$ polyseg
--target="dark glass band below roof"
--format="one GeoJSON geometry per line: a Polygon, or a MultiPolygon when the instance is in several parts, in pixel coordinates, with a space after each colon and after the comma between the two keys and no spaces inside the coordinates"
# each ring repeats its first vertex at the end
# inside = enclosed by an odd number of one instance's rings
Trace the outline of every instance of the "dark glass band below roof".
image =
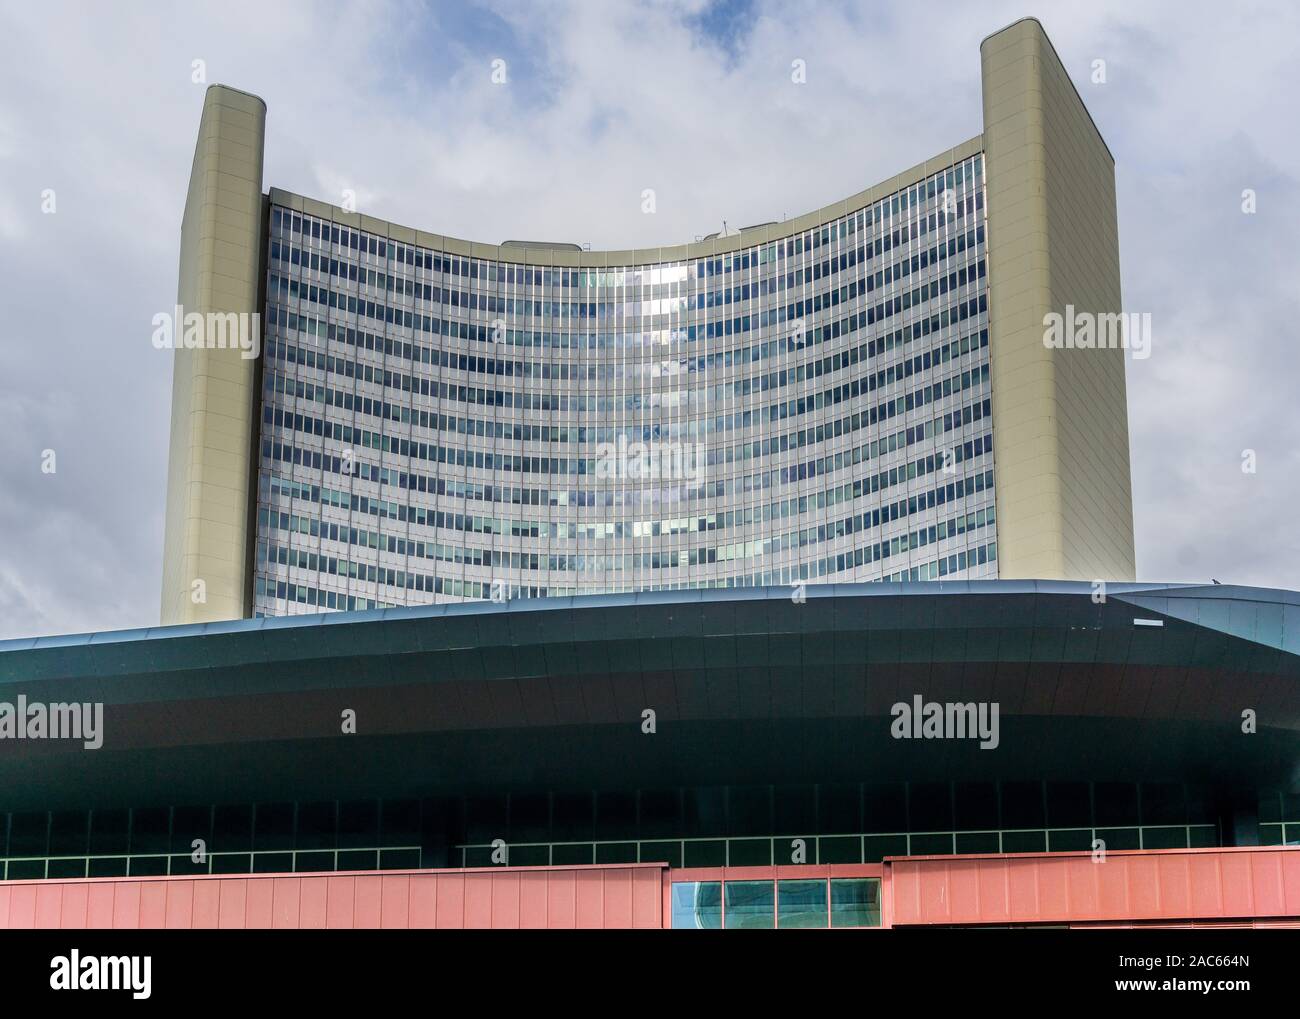
{"type": "Polygon", "coordinates": [[[1100,603],[1086,582],[995,582],[807,586],[802,603],[787,589],[704,590],[434,606],[6,641],[0,648],[0,700],[102,703],[105,740],[98,751],[57,740],[0,740],[0,810],[138,807],[158,804],[363,799],[585,790],[880,781],[1158,781],[1252,789],[1289,788],[1300,767],[1300,595],[1248,588],[1113,584],[1100,603]],[[918,695],[933,701],[998,704],[1001,733],[996,751],[966,740],[901,740],[891,737],[892,708],[918,695]],[[1255,712],[1258,732],[1242,736],[1242,710],[1255,712]],[[356,734],[340,729],[344,711],[356,712],[356,734]],[[647,709],[656,713],[655,735],[642,731],[647,709]]]}

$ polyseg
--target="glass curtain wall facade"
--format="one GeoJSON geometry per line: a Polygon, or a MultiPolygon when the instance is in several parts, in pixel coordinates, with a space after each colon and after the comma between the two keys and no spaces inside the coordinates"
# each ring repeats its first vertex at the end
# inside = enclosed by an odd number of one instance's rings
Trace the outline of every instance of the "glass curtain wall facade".
{"type": "Polygon", "coordinates": [[[984,159],[977,153],[865,207],[808,230],[713,258],[596,269],[547,266],[543,249],[501,247],[521,261],[475,259],[397,242],[269,202],[264,356],[258,445],[254,613],[270,615],[440,602],[681,588],[998,576],[989,375],[984,159]]]}
{"type": "MultiPolygon", "coordinates": [[[[500,838],[507,846],[509,867],[665,862],[674,868],[873,864],[891,856],[1090,851],[1099,838],[1109,850],[1200,848],[1224,845],[1210,789],[1173,783],[1057,782],[885,783],[791,787],[697,787],[610,792],[518,793],[412,800],[310,801],[110,809],[0,812],[0,880],[48,878],[343,871],[431,867],[486,867],[502,864],[500,838]],[[196,858],[195,839],[205,848],[196,858]]],[[[1300,794],[1270,790],[1258,792],[1259,845],[1300,845],[1300,794]]]]}

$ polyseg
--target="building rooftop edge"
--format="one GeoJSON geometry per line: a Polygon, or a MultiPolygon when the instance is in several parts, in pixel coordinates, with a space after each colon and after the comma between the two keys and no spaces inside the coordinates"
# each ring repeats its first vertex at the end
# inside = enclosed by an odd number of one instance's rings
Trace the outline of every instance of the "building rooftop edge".
{"type": "MultiPolygon", "coordinates": [[[[501,604],[481,601],[408,606],[349,612],[331,612],[208,622],[0,640],[0,653],[196,636],[463,616],[658,605],[789,600],[790,586],[738,588],[705,588],[521,599],[501,604]]],[[[809,599],[845,597],[918,597],[1035,594],[1091,597],[1095,589],[1091,581],[1021,580],[958,580],[882,583],[808,584],[804,592],[809,599]]],[[[1300,606],[1300,591],[1225,584],[1108,582],[1105,589],[1108,596],[1140,595],[1178,597],[1209,597],[1300,606]]]]}
{"type": "Polygon", "coordinates": [[[980,43],[981,54],[986,43],[998,36],[1009,31],[1022,23],[1031,23],[1036,26],[1051,50],[1053,56],[1062,68],[1068,81],[1096,134],[1114,165],[1115,157],[1090,110],[1065,66],[1049,34],[1039,18],[1032,16],[1024,16],[984,37],[980,43]]]}
{"type": "Polygon", "coordinates": [[[205,92],[205,96],[213,91],[218,90],[231,92],[254,100],[258,103],[266,110],[267,104],[264,98],[254,93],[233,86],[218,82],[209,85],[205,92]]]}
{"type": "Polygon", "coordinates": [[[556,265],[583,268],[599,268],[697,260],[787,239],[805,230],[821,226],[912,185],[940,169],[984,151],[982,132],[904,171],[841,200],[781,222],[750,227],[731,235],[684,244],[644,248],[585,250],[575,246],[517,246],[519,242],[490,243],[443,235],[342,208],[286,189],[271,186],[267,192],[273,202],[359,230],[382,233],[399,243],[409,243],[436,250],[457,249],[470,257],[490,258],[498,261],[533,264],[549,259],[556,265]],[[394,231],[407,237],[394,236],[394,231]]]}

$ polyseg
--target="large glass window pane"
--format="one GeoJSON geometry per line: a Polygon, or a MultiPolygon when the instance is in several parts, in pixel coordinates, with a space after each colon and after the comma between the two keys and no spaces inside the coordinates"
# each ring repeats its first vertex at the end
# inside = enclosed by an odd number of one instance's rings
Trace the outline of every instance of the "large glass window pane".
{"type": "Polygon", "coordinates": [[[1216,794],[1212,790],[1202,787],[1193,786],[1186,789],[1188,818],[1189,823],[1216,825],[1219,814],[1216,794]]]}
{"type": "Polygon", "coordinates": [[[774,922],[774,881],[730,881],[725,883],[725,928],[730,929],[771,929],[774,922]]]}
{"type": "Polygon", "coordinates": [[[421,850],[417,848],[409,848],[407,849],[399,849],[381,850],[379,866],[381,870],[394,870],[417,869],[421,866],[422,858],[421,850]]]}
{"type": "Polygon", "coordinates": [[[910,854],[915,856],[924,855],[947,855],[953,853],[954,844],[952,834],[946,833],[924,833],[911,835],[910,854]]]}
{"type": "MultiPolygon", "coordinates": [[[[212,862],[212,874],[246,874],[252,872],[252,855],[245,853],[228,853],[224,854],[213,854],[211,858],[212,862]]],[[[94,863],[92,860],[92,876],[100,876],[93,873],[94,863]]]]}
{"type": "Polygon", "coordinates": [[[1089,784],[1082,782],[1051,782],[1046,785],[1048,823],[1059,829],[1092,827],[1092,813],[1090,789],[1089,784]]]}
{"type": "Polygon", "coordinates": [[[336,805],[332,802],[300,804],[297,811],[296,849],[306,849],[334,849],[336,841],[336,805]]]}
{"type": "MultiPolygon", "coordinates": [[[[1189,828],[1189,848],[1204,848],[1215,847],[1219,846],[1218,830],[1215,825],[1194,825],[1189,828]]],[[[1300,841],[1300,825],[1291,825],[1286,827],[1288,832],[1288,844],[1293,844],[1300,841]]]]}
{"type": "MultiPolygon", "coordinates": [[[[671,790],[667,792],[641,792],[640,815],[641,837],[651,839],[669,837],[682,832],[681,808],[681,795],[671,790]]],[[[641,859],[646,859],[643,853],[641,859]]]]}
{"type": "Polygon", "coordinates": [[[642,842],[640,846],[640,862],[665,862],[670,868],[678,868],[682,866],[682,842],[642,842]]]}
{"type": "Polygon", "coordinates": [[[1168,783],[1153,784],[1142,784],[1140,792],[1141,796],[1142,821],[1144,826],[1155,825],[1181,825],[1187,822],[1184,788],[1180,785],[1168,783]]]}
{"type": "Polygon", "coordinates": [[[864,853],[863,862],[870,863],[880,862],[885,856],[908,856],[908,840],[905,834],[880,836],[867,836],[864,840],[864,853]]]}
{"type": "Polygon", "coordinates": [[[1044,825],[1045,817],[1043,798],[1043,790],[1041,784],[1032,782],[1008,782],[1001,785],[1001,803],[1002,827],[1014,829],[1023,828],[1036,828],[1044,825]]]}
{"type": "Polygon", "coordinates": [[[910,825],[914,830],[929,831],[938,831],[952,829],[951,791],[948,783],[917,783],[910,786],[910,825]]]}
{"type": "MultiPolygon", "coordinates": [[[[339,812],[338,833],[338,848],[354,848],[358,849],[375,847],[378,843],[379,811],[378,801],[368,800],[340,804],[339,812]]],[[[492,837],[501,837],[499,832],[492,837]]],[[[491,842],[491,838],[484,840],[491,842]]]]}
{"type": "Polygon", "coordinates": [[[626,842],[622,843],[596,843],[595,856],[597,864],[628,863],[637,862],[637,854],[638,848],[636,842],[626,842]]]}
{"type": "Polygon", "coordinates": [[[772,808],[772,792],[769,786],[759,787],[737,787],[729,790],[729,829],[733,835],[757,835],[768,834],[773,831],[772,808]]]}
{"type": "Polygon", "coordinates": [[[857,785],[827,785],[820,788],[818,798],[819,830],[823,832],[857,833],[862,831],[861,804],[861,791],[857,785]]]}
{"type": "Polygon", "coordinates": [[[1140,817],[1137,786],[1131,783],[1098,783],[1094,788],[1096,824],[1115,827],[1132,826],[1138,824],[1140,817]]]}
{"type": "MultiPolygon", "coordinates": [[[[693,841],[687,840],[685,844],[684,853],[685,857],[683,866],[688,867],[721,867],[726,865],[726,842],[722,840],[713,840],[693,841]]],[[[644,850],[642,857],[645,861],[644,850]]]]}
{"type": "MultiPolygon", "coordinates": [[[[30,860],[8,860],[7,880],[19,880],[42,879],[46,877],[46,862],[43,858],[30,860]]],[[[125,868],[123,863],[123,873],[125,868]]],[[[91,876],[101,876],[93,874],[91,876]]]]}
{"type": "MultiPolygon", "coordinates": [[[[97,810],[92,812],[90,850],[91,854],[123,854],[127,853],[129,838],[129,811],[124,810],[97,810]]],[[[117,875],[92,875],[90,876],[119,876],[117,875]]]]}
{"type": "Polygon", "coordinates": [[[846,863],[862,863],[862,839],[857,836],[832,836],[819,838],[817,862],[822,864],[831,863],[839,864],[846,863]]]}
{"type": "Polygon", "coordinates": [[[1033,830],[1029,831],[1002,831],[1002,852],[1007,853],[1042,852],[1046,850],[1046,832],[1041,830],[1033,830]]]}
{"type": "Polygon", "coordinates": [[[864,831],[871,833],[893,833],[907,830],[908,826],[905,787],[901,784],[867,785],[864,789],[864,831]]]}
{"type": "Polygon", "coordinates": [[[767,866],[772,864],[772,841],[768,839],[733,839],[729,841],[728,854],[728,866],[767,866]]]}
{"type": "Polygon", "coordinates": [[[998,832],[958,832],[955,836],[955,852],[961,854],[998,853],[1000,844],[998,832]]]}
{"type": "MultiPolygon", "coordinates": [[[[175,807],[172,820],[171,851],[176,852],[191,853],[195,851],[193,840],[202,840],[210,849],[211,837],[212,811],[208,806],[175,807]]],[[[206,873],[206,864],[203,869],[206,873]]]]}
{"type": "Polygon", "coordinates": [[[378,852],[374,850],[341,850],[337,855],[337,871],[368,871],[378,869],[378,852]]]}
{"type": "Polygon", "coordinates": [[[596,838],[602,840],[625,839],[634,834],[637,827],[637,802],[635,793],[615,792],[600,792],[597,799],[596,838]]]}
{"type": "Polygon", "coordinates": [[[52,878],[85,878],[87,870],[87,860],[83,857],[72,857],[63,859],[49,859],[48,864],[47,877],[52,878]]]}
{"type": "Polygon", "coordinates": [[[132,811],[130,841],[130,850],[132,854],[164,854],[168,851],[170,836],[170,812],[167,807],[161,808],[138,808],[132,811]]]}
{"type": "Polygon", "coordinates": [[[684,791],[683,814],[682,826],[678,829],[684,835],[695,837],[721,836],[726,834],[726,789],[722,787],[709,787],[705,788],[691,788],[684,791]]]}
{"type": "Polygon", "coordinates": [[[11,818],[10,842],[9,855],[17,857],[30,857],[45,856],[47,851],[49,828],[49,814],[42,813],[14,813],[11,818]]]}
{"type": "Polygon", "coordinates": [[[828,926],[827,885],[826,880],[784,880],[778,882],[778,928],[824,928],[828,926]]]}
{"type": "Polygon", "coordinates": [[[262,852],[253,854],[253,873],[289,873],[293,871],[293,854],[288,852],[262,852]]]}
{"type": "Polygon", "coordinates": [[[294,805],[290,802],[276,804],[259,804],[255,806],[254,837],[254,850],[288,850],[294,848],[294,805]]]}
{"type": "Polygon", "coordinates": [[[551,864],[556,865],[585,865],[594,863],[594,848],[592,843],[559,843],[551,846],[551,864]]]}
{"type": "Polygon", "coordinates": [[[1143,827],[1142,832],[1142,849],[1159,849],[1186,848],[1188,843],[1186,827],[1174,826],[1164,827],[1143,827]]]}
{"type": "Polygon", "coordinates": [[[411,847],[420,845],[420,831],[421,819],[419,802],[414,800],[388,800],[381,803],[381,845],[387,847],[411,847]]]}
{"type": "Polygon", "coordinates": [[[958,829],[996,829],[999,824],[997,788],[992,782],[980,783],[967,782],[955,784],[955,824],[958,829]]]}
{"type": "Polygon", "coordinates": [[[671,925],[673,929],[718,929],[722,927],[721,896],[721,882],[678,882],[672,884],[671,905],[671,925]]]}
{"type": "Polygon", "coordinates": [[[870,879],[832,879],[830,883],[831,927],[872,927],[880,925],[880,880],[870,879]]]}
{"type": "Polygon", "coordinates": [[[774,811],[773,823],[775,832],[795,834],[811,830],[815,831],[817,827],[817,801],[815,786],[779,786],[774,789],[773,803],[774,811]]]}
{"type": "Polygon", "coordinates": [[[1075,851],[1090,851],[1092,847],[1093,834],[1090,829],[1060,829],[1048,831],[1048,847],[1050,852],[1075,851]]]}
{"type": "Polygon", "coordinates": [[[305,852],[300,851],[296,855],[294,866],[295,872],[326,872],[335,870],[335,853],[323,851],[305,852]]]}
{"type": "Polygon", "coordinates": [[[188,855],[178,855],[170,856],[170,874],[177,875],[208,873],[211,857],[205,855],[201,863],[194,861],[192,854],[188,855]]]}
{"type": "Polygon", "coordinates": [[[550,840],[550,799],[544,794],[514,794],[509,797],[509,838],[511,842],[528,843],[550,840]]]}
{"type": "Polygon", "coordinates": [[[1133,850],[1141,848],[1139,830],[1138,828],[1113,828],[1111,829],[1096,829],[1096,838],[1102,841],[1106,850],[1133,850]]]}
{"type": "MultiPolygon", "coordinates": [[[[53,813],[51,818],[49,851],[52,856],[67,856],[84,855],[87,851],[89,814],[84,811],[53,813]]],[[[0,826],[4,823],[3,816],[0,816],[0,826]]],[[[84,872],[84,860],[81,866],[84,872]]]]}
{"type": "Polygon", "coordinates": [[[211,852],[225,852],[251,849],[252,837],[252,806],[230,805],[216,807],[214,813],[213,840],[207,849],[211,852]]]}
{"type": "Polygon", "coordinates": [[[505,796],[485,796],[467,796],[464,803],[466,840],[473,844],[481,843],[486,844],[495,839],[504,837],[503,833],[507,831],[508,818],[507,803],[505,796]]]}
{"type": "Polygon", "coordinates": [[[167,874],[167,856],[146,855],[144,856],[133,856],[128,859],[128,876],[158,876],[167,874]]]}

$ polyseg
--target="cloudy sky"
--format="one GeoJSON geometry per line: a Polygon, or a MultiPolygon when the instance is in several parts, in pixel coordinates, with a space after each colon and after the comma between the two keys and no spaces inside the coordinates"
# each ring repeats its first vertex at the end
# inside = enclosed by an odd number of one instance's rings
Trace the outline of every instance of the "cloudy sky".
{"type": "Polygon", "coordinates": [[[194,60],[204,61],[206,79],[260,94],[269,104],[265,181],[335,203],[351,188],[362,212],[483,242],[534,236],[614,248],[679,243],[720,228],[795,216],[871,185],[981,131],[978,42],[1026,13],[1041,18],[1116,158],[1125,307],[1154,316],[1154,353],[1128,370],[1139,579],[1300,587],[1300,336],[1298,49],[1300,10],[1295,4],[1158,3],[834,3],[748,2],[312,3],[226,1],[182,4],[8,3],[0,57],[0,637],[152,625],[158,616],[171,363],[150,344],[151,317],[174,302],[179,228],[204,87],[192,82],[194,60]],[[658,196],[655,215],[642,214],[640,193],[649,186],[658,196]],[[791,62],[806,61],[807,84],[791,83],[791,62]],[[492,61],[505,60],[506,86],[491,83],[492,61]],[[1242,191],[1257,192],[1257,213],[1242,214],[1242,191]],[[56,473],[41,473],[44,449],[56,451],[56,473]],[[1096,59],[1106,60],[1105,84],[1089,80],[1096,59]],[[1242,472],[1245,449],[1255,450],[1257,472],[1242,472]],[[44,190],[54,190],[56,212],[42,213],[44,190]]]}

